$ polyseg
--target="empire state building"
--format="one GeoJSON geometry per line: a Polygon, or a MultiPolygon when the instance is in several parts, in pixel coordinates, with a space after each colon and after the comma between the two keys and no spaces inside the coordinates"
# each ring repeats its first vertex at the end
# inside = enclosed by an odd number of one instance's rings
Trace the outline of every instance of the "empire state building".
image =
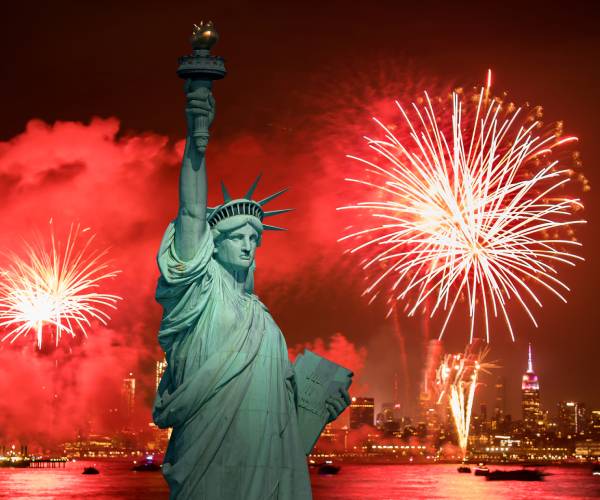
{"type": "Polygon", "coordinates": [[[540,395],[538,378],[533,369],[531,343],[530,342],[528,354],[528,365],[527,372],[523,375],[522,382],[522,415],[524,427],[529,430],[536,430],[539,424],[542,419],[542,415],[540,407],[540,395]]]}

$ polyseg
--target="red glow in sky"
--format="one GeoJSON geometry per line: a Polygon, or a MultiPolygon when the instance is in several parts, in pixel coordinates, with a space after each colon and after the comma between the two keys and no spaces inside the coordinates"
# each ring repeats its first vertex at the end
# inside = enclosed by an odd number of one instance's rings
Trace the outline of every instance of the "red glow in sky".
{"type": "MultiPolygon", "coordinates": [[[[598,185],[600,146],[593,110],[598,109],[598,38],[594,18],[569,6],[524,10],[515,18],[506,4],[456,9],[452,4],[427,2],[409,6],[384,1],[362,10],[341,2],[290,5],[265,1],[262,10],[241,2],[218,2],[200,13],[195,2],[184,2],[167,12],[161,4],[67,5],[59,2],[43,7],[15,6],[0,36],[3,90],[0,99],[3,118],[0,130],[0,246],[18,252],[20,241],[45,228],[50,218],[65,229],[73,222],[91,227],[122,273],[111,285],[110,292],[125,297],[107,328],[97,328],[87,341],[73,343],[71,351],[35,354],[32,343],[0,347],[1,378],[0,426],[11,437],[44,443],[68,438],[83,424],[101,431],[119,424],[108,410],[118,402],[121,379],[131,370],[140,381],[140,422],[147,423],[153,394],[153,367],[160,354],[155,337],[161,312],[153,297],[157,275],[155,256],[163,229],[176,214],[178,169],[185,127],[182,82],[175,76],[176,58],[189,51],[188,31],[198,16],[214,19],[222,37],[214,52],[225,57],[230,75],[215,84],[217,114],[208,153],[210,205],[220,202],[218,181],[224,178],[232,194],[243,193],[260,171],[264,173],[256,197],[287,187],[291,188],[272,208],[296,208],[278,220],[289,232],[266,235],[257,257],[257,292],[281,328],[291,349],[302,343],[347,355],[334,361],[347,362],[359,373],[357,380],[379,403],[391,399],[393,380],[400,355],[392,321],[384,319],[385,308],[359,297],[365,285],[354,261],[343,258],[337,240],[343,228],[334,208],[346,202],[348,186],[342,181],[355,166],[343,158],[346,153],[361,155],[362,136],[373,133],[372,115],[392,120],[393,99],[410,100],[426,91],[442,93],[458,85],[481,85],[490,66],[494,69],[494,90],[509,89],[517,102],[541,103],[549,120],[564,119],[567,132],[580,138],[579,148],[592,186],[598,185]]],[[[582,400],[592,407],[600,405],[590,371],[600,356],[595,330],[600,321],[595,289],[600,278],[595,227],[598,209],[593,190],[584,200],[588,225],[581,233],[586,261],[569,276],[570,302],[546,307],[537,331],[518,318],[516,344],[496,335],[490,356],[503,366],[512,412],[518,417],[519,379],[526,366],[526,341],[533,340],[543,404],[551,410],[558,399],[582,400]]],[[[414,397],[422,362],[422,330],[419,318],[410,320],[400,315],[414,397]]],[[[449,351],[462,351],[469,331],[466,325],[453,321],[444,341],[449,351]]]]}

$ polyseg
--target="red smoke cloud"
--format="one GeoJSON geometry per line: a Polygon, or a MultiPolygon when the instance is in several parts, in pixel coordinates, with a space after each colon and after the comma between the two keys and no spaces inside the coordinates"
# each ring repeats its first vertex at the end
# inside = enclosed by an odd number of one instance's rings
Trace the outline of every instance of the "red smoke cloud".
{"type": "Polygon", "coordinates": [[[30,451],[47,449],[58,441],[74,440],[77,432],[98,432],[114,430],[124,423],[120,395],[122,378],[128,374],[122,369],[127,366],[135,366],[143,351],[117,344],[118,332],[98,327],[85,343],[56,351],[50,355],[39,354],[32,346],[19,348],[3,346],[0,356],[4,376],[0,378],[0,390],[5,397],[0,405],[0,424],[5,445],[15,441],[30,445],[30,451]]]}
{"type": "Polygon", "coordinates": [[[358,395],[362,391],[366,390],[367,386],[361,382],[361,377],[365,364],[368,350],[364,347],[357,347],[351,342],[341,333],[335,333],[326,341],[319,337],[313,341],[300,344],[288,348],[290,360],[294,361],[297,355],[301,353],[304,349],[308,349],[315,353],[351,370],[354,373],[351,391],[358,395]]]}
{"type": "MultiPolygon", "coordinates": [[[[172,177],[180,152],[180,146],[154,134],[118,137],[119,121],[94,119],[88,124],[60,122],[50,126],[35,119],[29,123],[25,132],[8,142],[0,144],[0,189],[2,206],[0,244],[7,253],[23,251],[23,241],[49,234],[48,220],[53,219],[57,239],[64,239],[71,222],[90,228],[97,234],[95,246],[100,249],[109,247],[113,267],[122,270],[118,278],[105,282],[103,291],[124,297],[107,328],[93,323],[88,339],[64,340],[65,344],[53,352],[35,352],[32,334],[12,344],[0,344],[0,365],[4,368],[0,388],[5,396],[0,404],[0,424],[7,439],[26,439],[44,446],[54,441],[74,438],[76,430],[88,428],[100,432],[122,424],[119,414],[111,410],[118,409],[122,379],[132,370],[138,377],[149,372],[158,353],[154,337],[161,312],[152,299],[156,274],[154,258],[160,226],[166,224],[168,207],[173,205],[176,186],[164,181],[172,177]]],[[[151,399],[150,386],[136,395],[142,406],[148,407],[151,399]]]]}

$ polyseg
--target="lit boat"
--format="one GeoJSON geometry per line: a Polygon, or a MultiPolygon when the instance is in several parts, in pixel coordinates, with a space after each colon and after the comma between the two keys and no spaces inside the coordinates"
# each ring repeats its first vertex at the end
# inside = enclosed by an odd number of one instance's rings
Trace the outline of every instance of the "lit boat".
{"type": "Polygon", "coordinates": [[[334,475],[338,473],[341,468],[342,467],[334,465],[331,460],[326,460],[325,463],[321,464],[318,469],[318,473],[322,475],[334,475]]]}
{"type": "Polygon", "coordinates": [[[484,465],[485,464],[480,463],[475,469],[474,471],[474,475],[479,476],[486,476],[490,473],[489,468],[484,465]]]}
{"type": "Polygon", "coordinates": [[[144,460],[139,463],[138,464],[135,460],[132,469],[134,471],[148,472],[159,471],[162,467],[154,461],[154,455],[147,455],[144,460]]]}

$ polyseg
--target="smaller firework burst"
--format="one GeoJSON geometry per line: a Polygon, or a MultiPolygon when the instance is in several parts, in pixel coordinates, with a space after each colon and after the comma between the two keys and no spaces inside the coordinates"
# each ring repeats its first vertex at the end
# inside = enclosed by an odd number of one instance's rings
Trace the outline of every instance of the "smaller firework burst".
{"type": "Polygon", "coordinates": [[[436,380],[438,391],[438,404],[448,402],[455,425],[459,444],[464,456],[467,448],[472,410],[479,375],[481,371],[487,372],[488,369],[496,367],[491,363],[484,362],[489,350],[487,347],[480,348],[476,342],[468,345],[464,352],[459,354],[449,354],[444,357],[436,373],[436,380]]]}
{"type": "Polygon", "coordinates": [[[35,332],[38,349],[42,348],[45,332],[54,337],[57,347],[63,333],[75,337],[78,332],[85,336],[93,318],[105,325],[109,317],[105,309],[116,309],[116,302],[122,298],[116,295],[97,292],[102,282],[117,275],[119,271],[110,269],[109,263],[105,259],[107,251],[97,251],[92,248],[93,234],[86,239],[81,233],[89,232],[89,228],[80,229],[79,225],[71,225],[65,246],[56,240],[51,220],[50,244],[25,245],[26,257],[11,256],[10,265],[0,271],[0,328],[8,331],[0,340],[13,342],[31,332],[35,332]]]}

